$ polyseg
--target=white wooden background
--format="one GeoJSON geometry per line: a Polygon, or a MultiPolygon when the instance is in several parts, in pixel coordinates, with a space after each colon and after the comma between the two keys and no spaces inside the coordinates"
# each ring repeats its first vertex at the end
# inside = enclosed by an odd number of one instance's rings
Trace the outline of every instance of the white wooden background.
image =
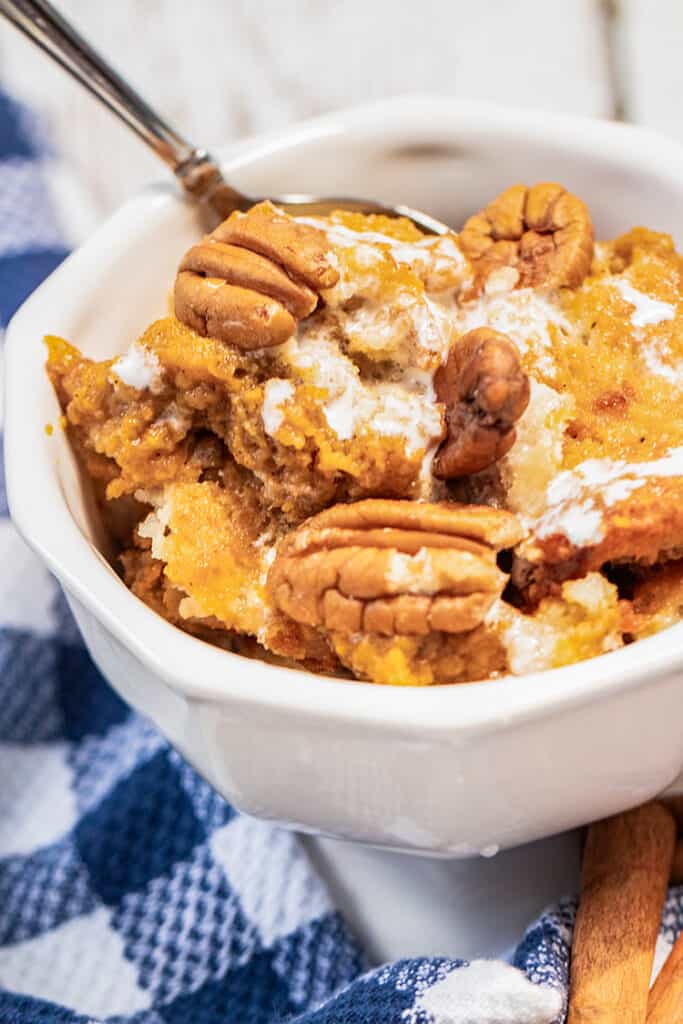
{"type": "MultiPolygon", "coordinates": [[[[115,0],[55,0],[60,9],[187,135],[207,146],[367,99],[415,91],[429,91],[546,109],[629,119],[646,124],[683,139],[683,0],[419,0],[418,4],[391,0],[115,0]]],[[[0,25],[0,80],[44,113],[77,184],[82,214],[71,226],[74,242],[143,181],[160,173],[154,157],[109,114],[3,21],[0,25]]]]}

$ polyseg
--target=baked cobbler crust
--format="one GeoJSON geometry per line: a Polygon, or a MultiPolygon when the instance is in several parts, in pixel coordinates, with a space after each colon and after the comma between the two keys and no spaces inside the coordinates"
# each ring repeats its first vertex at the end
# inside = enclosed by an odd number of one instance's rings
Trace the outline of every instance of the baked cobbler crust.
{"type": "Polygon", "coordinates": [[[594,242],[591,215],[582,200],[555,183],[512,186],[468,219],[460,234],[424,236],[410,221],[338,212],[326,218],[291,218],[267,202],[231,217],[182,256],[174,289],[174,314],[154,323],[118,358],[94,363],[63,339],[48,338],[48,366],[75,453],[90,480],[119,554],[122,577],[134,594],[175,625],[230,650],[316,671],[398,685],[453,683],[546,669],[602,654],[679,621],[683,608],[683,264],[669,237],[638,227],[610,242],[594,242]]]}

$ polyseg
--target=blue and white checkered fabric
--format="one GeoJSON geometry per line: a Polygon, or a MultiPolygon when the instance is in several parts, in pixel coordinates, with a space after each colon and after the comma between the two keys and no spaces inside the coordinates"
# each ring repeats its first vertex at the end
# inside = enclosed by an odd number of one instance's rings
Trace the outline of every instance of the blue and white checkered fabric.
{"type": "MultiPolygon", "coordinates": [[[[19,539],[9,521],[0,460],[0,1024],[110,1021],[146,1024],[270,1024],[295,1020],[300,1024],[482,1024],[559,1022],[564,1014],[573,905],[560,906],[533,926],[516,952],[515,965],[427,959],[403,961],[363,974],[363,956],[293,835],[236,813],[174,752],[150,724],[131,711],[109,687],[88,658],[58,587],[19,539]]],[[[0,331],[21,301],[65,255],[42,174],[47,152],[29,115],[0,92],[0,331]]],[[[664,920],[669,943],[680,926],[680,898],[673,894],[664,920]]]]}

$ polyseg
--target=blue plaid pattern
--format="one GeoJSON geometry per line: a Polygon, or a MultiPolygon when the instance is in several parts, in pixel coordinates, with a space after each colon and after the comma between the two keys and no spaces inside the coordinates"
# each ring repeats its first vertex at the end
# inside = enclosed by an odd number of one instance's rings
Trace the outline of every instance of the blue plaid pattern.
{"type": "MultiPolygon", "coordinates": [[[[403,961],[363,973],[365,960],[294,835],[236,813],[172,750],[151,724],[130,710],[99,675],[81,642],[60,589],[15,534],[9,519],[0,459],[0,957],[0,1024],[85,1024],[105,1020],[113,1024],[284,1024],[454,1024],[517,1021],[557,1024],[564,1018],[574,905],[567,902],[545,915],[530,928],[515,955],[514,965],[434,959],[403,961]]],[[[36,120],[0,91],[0,332],[21,301],[65,255],[41,170],[49,155],[36,120]]],[[[683,891],[673,890],[666,907],[661,942],[667,950],[683,923],[683,891]]]]}

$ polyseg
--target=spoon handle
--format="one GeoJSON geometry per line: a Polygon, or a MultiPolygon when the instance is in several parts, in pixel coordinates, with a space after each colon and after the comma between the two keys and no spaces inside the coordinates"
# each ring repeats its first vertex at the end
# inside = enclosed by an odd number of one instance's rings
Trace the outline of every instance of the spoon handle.
{"type": "MultiPolygon", "coordinates": [[[[196,147],[177,132],[149,106],[135,90],[116,72],[47,0],[0,0],[0,12],[101,101],[144,141],[171,169],[184,189],[197,199],[209,198],[219,184],[222,192],[229,188],[223,181],[219,166],[207,151],[196,147]]],[[[235,206],[244,198],[235,192],[235,206]]]]}

